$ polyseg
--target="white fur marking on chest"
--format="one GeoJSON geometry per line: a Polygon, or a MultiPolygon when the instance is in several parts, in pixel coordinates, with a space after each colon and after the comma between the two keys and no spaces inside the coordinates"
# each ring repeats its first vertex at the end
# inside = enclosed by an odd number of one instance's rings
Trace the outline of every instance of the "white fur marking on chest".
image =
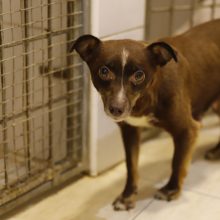
{"type": "Polygon", "coordinates": [[[149,116],[133,117],[129,117],[125,119],[125,122],[133,126],[140,127],[151,127],[153,126],[150,122],[155,119],[152,115],[147,115],[149,116]]]}

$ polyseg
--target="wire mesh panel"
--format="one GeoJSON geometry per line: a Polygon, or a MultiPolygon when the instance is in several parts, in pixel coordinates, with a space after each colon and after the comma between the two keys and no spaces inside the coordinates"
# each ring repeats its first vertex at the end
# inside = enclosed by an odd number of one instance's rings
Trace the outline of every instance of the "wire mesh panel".
{"type": "Polygon", "coordinates": [[[80,169],[83,161],[83,146],[85,134],[86,112],[85,100],[86,96],[86,80],[82,73],[83,65],[77,56],[69,53],[70,43],[77,37],[84,32],[84,4],[82,0],[4,0],[0,0],[0,77],[0,103],[0,215],[3,210],[4,205],[48,181],[58,183],[70,176],[80,169]],[[68,172],[68,177],[61,177],[68,172]]]}
{"type": "Polygon", "coordinates": [[[220,0],[146,0],[146,17],[145,34],[145,38],[149,40],[166,36],[181,33],[187,30],[191,27],[200,23],[216,18],[220,18],[220,0]]]}

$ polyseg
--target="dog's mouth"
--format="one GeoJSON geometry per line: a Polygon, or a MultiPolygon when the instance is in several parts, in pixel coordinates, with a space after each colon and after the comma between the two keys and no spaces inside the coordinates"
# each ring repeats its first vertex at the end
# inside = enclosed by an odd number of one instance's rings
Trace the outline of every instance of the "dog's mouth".
{"type": "Polygon", "coordinates": [[[108,115],[114,122],[118,123],[123,121],[128,117],[122,117],[118,118],[108,115]]]}
{"type": "Polygon", "coordinates": [[[126,119],[128,116],[119,117],[115,117],[111,115],[107,114],[114,122],[118,123],[123,121],[126,120],[126,119]]]}

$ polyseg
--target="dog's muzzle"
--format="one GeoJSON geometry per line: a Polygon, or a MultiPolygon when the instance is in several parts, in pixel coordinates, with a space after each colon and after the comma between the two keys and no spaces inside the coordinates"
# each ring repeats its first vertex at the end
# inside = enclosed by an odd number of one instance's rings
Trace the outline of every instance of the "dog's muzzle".
{"type": "Polygon", "coordinates": [[[112,100],[107,103],[106,102],[105,109],[106,114],[114,120],[117,121],[121,121],[125,119],[125,118],[129,116],[130,112],[130,105],[128,101],[129,100],[125,100],[121,102],[115,101],[112,100]]]}

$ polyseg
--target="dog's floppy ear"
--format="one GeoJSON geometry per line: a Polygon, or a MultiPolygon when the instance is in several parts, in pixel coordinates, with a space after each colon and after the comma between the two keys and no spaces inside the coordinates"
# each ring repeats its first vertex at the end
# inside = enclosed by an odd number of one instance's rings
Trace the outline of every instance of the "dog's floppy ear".
{"type": "Polygon", "coordinates": [[[97,38],[91,35],[84,35],[78,38],[78,39],[74,41],[71,47],[70,52],[71,52],[75,49],[79,54],[84,61],[89,61],[94,54],[96,52],[100,45],[101,41],[97,38]]]}
{"type": "Polygon", "coordinates": [[[176,63],[178,61],[177,58],[177,52],[168,44],[164,42],[156,42],[154,43],[153,43],[148,46],[147,47],[147,52],[149,56],[150,61],[155,65],[158,66],[163,66],[167,63],[172,59],[174,59],[176,63]]]}

